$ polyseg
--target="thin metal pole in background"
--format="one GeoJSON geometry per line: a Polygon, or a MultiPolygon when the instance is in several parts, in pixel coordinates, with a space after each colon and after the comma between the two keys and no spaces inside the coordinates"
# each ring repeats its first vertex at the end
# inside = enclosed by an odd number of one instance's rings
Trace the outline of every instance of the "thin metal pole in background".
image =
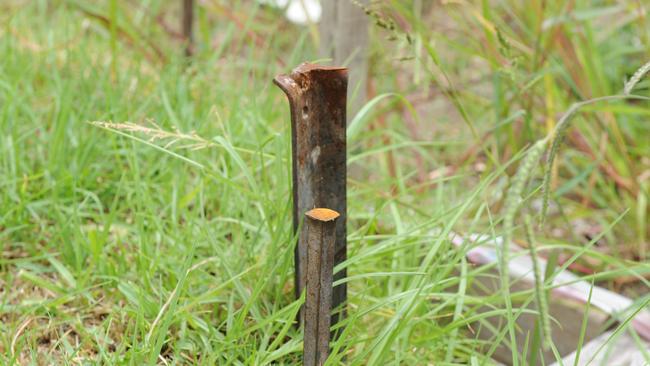
{"type": "Polygon", "coordinates": [[[189,57],[193,55],[194,51],[193,27],[194,9],[194,0],[182,0],[182,33],[184,41],[185,47],[185,55],[189,57]]]}

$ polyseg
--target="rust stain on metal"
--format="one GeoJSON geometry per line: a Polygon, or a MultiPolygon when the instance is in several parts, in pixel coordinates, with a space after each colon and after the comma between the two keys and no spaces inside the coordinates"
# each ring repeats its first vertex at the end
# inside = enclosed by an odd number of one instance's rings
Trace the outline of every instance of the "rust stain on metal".
{"type": "Polygon", "coordinates": [[[340,216],[338,212],[325,208],[317,208],[307,212],[305,223],[307,234],[306,292],[304,314],[304,341],[303,364],[307,366],[323,365],[329,354],[329,349],[332,303],[332,293],[334,258],[334,251],[336,236],[336,219],[340,216]]]}
{"type": "Polygon", "coordinates": [[[334,220],[340,216],[339,212],[326,208],[316,208],[306,212],[306,216],[307,216],[315,220],[326,222],[334,220]]]}
{"type": "MultiPolygon", "coordinates": [[[[291,114],[292,138],[293,222],[294,232],[300,229],[300,221],[304,214],[315,207],[330,207],[342,215],[336,222],[334,266],[346,260],[346,117],[347,69],[342,67],[332,67],[303,63],[297,67],[288,75],[279,75],[273,80],[285,93],[289,101],[291,114]]],[[[299,297],[305,286],[306,278],[307,234],[305,224],[298,235],[298,242],[295,253],[295,282],[296,296],[299,297]]],[[[332,305],[337,310],[331,319],[334,325],[345,312],[344,304],[347,296],[347,289],[344,283],[333,289],[332,305]]],[[[335,273],[334,281],[346,277],[346,269],[335,273]]],[[[302,311],[299,317],[302,323],[303,317],[302,311]]]]}

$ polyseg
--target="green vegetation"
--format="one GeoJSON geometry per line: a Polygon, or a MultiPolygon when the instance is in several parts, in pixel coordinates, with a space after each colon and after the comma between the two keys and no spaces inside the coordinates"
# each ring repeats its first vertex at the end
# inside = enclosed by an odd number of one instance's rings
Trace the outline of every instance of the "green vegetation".
{"type": "MultiPolygon", "coordinates": [[[[197,8],[196,55],[188,62],[171,24],[178,24],[177,7],[165,1],[6,1],[0,5],[0,364],[300,364],[303,338],[292,324],[301,302],[293,300],[293,242],[291,230],[289,113],[285,98],[270,80],[305,60],[317,60],[317,28],[290,26],[277,11],[248,1],[202,1],[197,8]]],[[[624,82],[650,59],[650,24],[642,1],[505,1],[464,2],[388,1],[367,8],[374,24],[369,89],[375,98],[354,119],[348,143],[349,287],[349,314],[342,337],[334,343],[330,363],[360,365],[489,364],[497,346],[530,337],[529,350],[511,347],[515,364],[531,364],[548,337],[549,315],[541,316],[540,334],[524,334],[513,324],[519,314],[545,309],[551,277],[560,269],[573,268],[586,279],[638,298],[636,310],[649,304],[648,191],[650,177],[649,83],[639,74],[632,91],[624,96],[624,82]],[[527,246],[551,263],[535,289],[510,292],[503,259],[500,267],[503,290],[483,295],[469,290],[493,268],[472,266],[464,257],[475,242],[452,246],[451,235],[477,233],[527,246]],[[492,340],[477,340],[475,329],[494,327],[486,319],[497,316],[504,320],[492,340]]]]}

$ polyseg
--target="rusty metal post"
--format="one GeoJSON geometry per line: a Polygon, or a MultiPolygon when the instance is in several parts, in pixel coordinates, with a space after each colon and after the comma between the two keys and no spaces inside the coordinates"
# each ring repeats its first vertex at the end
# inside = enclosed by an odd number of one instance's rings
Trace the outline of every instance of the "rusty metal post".
{"type": "Polygon", "coordinates": [[[194,9],[194,0],[182,0],[182,33],[185,45],[185,55],[188,57],[192,56],[194,52],[193,25],[194,9]]]}
{"type": "MultiPolygon", "coordinates": [[[[291,115],[292,140],[293,210],[293,223],[294,231],[299,230],[301,216],[313,207],[330,207],[341,214],[341,218],[336,221],[336,234],[334,260],[334,266],[346,260],[346,113],[347,69],[342,67],[329,67],[305,63],[297,67],[288,75],[279,75],[273,80],[284,92],[289,100],[291,115]]],[[[295,286],[296,296],[300,297],[306,281],[307,230],[304,224],[298,236],[298,242],[295,252],[295,286]]],[[[347,295],[347,289],[344,283],[332,289],[332,307],[340,310],[332,315],[332,325],[345,315],[345,303],[347,295]]],[[[335,273],[334,280],[346,277],[346,269],[335,273]]],[[[301,311],[300,323],[305,319],[301,311]]]]}
{"type": "Polygon", "coordinates": [[[305,214],[307,218],[304,224],[307,232],[307,239],[306,290],[304,317],[304,342],[303,365],[308,366],[324,365],[329,353],[329,346],[332,304],[333,265],[334,259],[334,249],[336,237],[336,220],[339,216],[338,212],[325,208],[317,208],[309,211],[305,214]]]}

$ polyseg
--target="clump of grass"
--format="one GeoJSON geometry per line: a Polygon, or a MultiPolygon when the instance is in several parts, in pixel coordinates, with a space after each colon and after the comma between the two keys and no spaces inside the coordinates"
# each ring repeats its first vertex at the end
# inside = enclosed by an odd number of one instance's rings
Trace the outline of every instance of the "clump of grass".
{"type": "MultiPolygon", "coordinates": [[[[625,86],[625,94],[596,98],[573,104],[564,114],[551,134],[539,140],[527,151],[512,180],[511,186],[506,196],[503,220],[504,239],[500,261],[500,269],[502,288],[504,292],[504,297],[508,311],[512,311],[509,290],[510,281],[508,271],[508,265],[515,218],[519,209],[526,184],[531,177],[541,157],[546,151],[548,140],[552,144],[544,166],[544,176],[542,184],[543,196],[543,203],[540,218],[542,226],[547,213],[550,197],[550,181],[551,169],[563,140],[569,128],[571,119],[580,108],[590,104],[611,100],[642,97],[628,95],[641,78],[650,68],[650,61],[637,70],[631,80],[625,86]]],[[[537,267],[537,253],[535,248],[534,235],[528,215],[525,215],[524,223],[526,236],[528,239],[531,257],[534,265],[535,285],[535,295],[539,308],[540,317],[543,329],[544,345],[547,349],[551,343],[550,334],[550,322],[548,312],[548,301],[543,290],[544,281],[537,267]]],[[[509,316],[508,321],[511,337],[511,341],[514,345],[515,337],[513,319],[509,316]]]]}
{"type": "Polygon", "coordinates": [[[608,18],[624,14],[635,20],[639,16],[621,8],[602,13],[598,5],[588,2],[547,4],[543,6],[506,1],[495,5],[449,2],[439,6],[423,5],[427,2],[413,4],[397,1],[390,7],[383,7],[381,14],[396,20],[397,30],[386,29],[387,33],[407,34],[411,42],[400,36],[395,60],[405,74],[412,76],[407,87],[413,94],[428,92],[446,95],[452,108],[432,115],[445,131],[456,129],[459,118],[446,118],[449,113],[456,113],[467,123],[478,146],[461,152],[458,164],[484,163],[489,170],[507,162],[526,145],[540,137],[555,133],[562,139],[548,138],[552,152],[545,157],[554,163],[546,166],[544,187],[557,186],[566,216],[544,214],[534,218],[551,235],[581,215],[588,206],[595,214],[593,221],[612,219],[630,206],[635,214],[625,217],[626,222],[605,238],[611,252],[624,252],[627,260],[645,256],[637,250],[645,247],[648,227],[645,223],[647,194],[640,181],[647,169],[645,131],[644,123],[634,123],[643,112],[639,104],[591,104],[584,112],[600,112],[593,119],[577,118],[577,105],[601,95],[613,95],[620,87],[621,75],[633,75],[623,89],[622,95],[628,95],[649,70],[647,64],[636,72],[629,66],[643,63],[650,38],[644,37],[623,56],[616,51],[621,44],[629,44],[646,32],[644,21],[626,21],[613,25],[608,18]],[[555,155],[565,137],[575,148],[558,162],[555,155]],[[626,243],[624,250],[617,250],[614,235],[626,243]],[[577,127],[569,134],[563,135],[569,124],[577,127]],[[566,14],[581,14],[568,21],[566,14]],[[570,112],[558,120],[557,115],[562,111],[570,112]],[[416,78],[426,72],[430,78],[416,78]],[[635,225],[637,230],[623,229],[635,225]],[[612,180],[617,188],[612,191],[612,180]]]}
{"type": "Polygon", "coordinates": [[[574,103],[563,115],[551,133],[547,138],[551,140],[551,147],[547,157],[544,169],[544,176],[542,185],[543,195],[543,199],[542,210],[540,216],[540,226],[543,225],[548,213],[550,197],[550,185],[552,168],[562,143],[568,130],[572,118],[580,108],[587,105],[610,100],[623,99],[646,99],[642,97],[630,95],[631,92],[640,80],[650,69],[650,61],[637,70],[629,82],[625,84],[623,95],[615,95],[591,99],[582,102],[574,103]]]}

